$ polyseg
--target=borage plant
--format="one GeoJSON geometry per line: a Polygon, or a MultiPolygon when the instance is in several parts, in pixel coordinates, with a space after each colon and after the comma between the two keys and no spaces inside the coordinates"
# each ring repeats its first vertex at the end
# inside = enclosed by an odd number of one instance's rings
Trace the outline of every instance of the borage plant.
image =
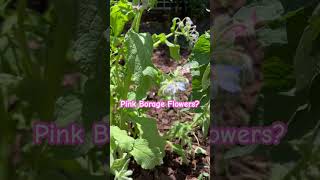
{"type": "MultiPolygon", "coordinates": [[[[110,96],[110,123],[111,127],[110,158],[111,171],[114,175],[116,179],[131,179],[132,171],[127,169],[131,160],[135,159],[135,162],[145,169],[152,169],[162,164],[165,153],[164,149],[166,144],[172,144],[169,139],[189,137],[184,140],[190,139],[190,136],[196,136],[191,132],[196,127],[202,128],[205,137],[208,133],[209,121],[208,113],[209,106],[208,95],[210,64],[209,66],[210,37],[208,33],[199,37],[196,27],[188,17],[183,19],[174,18],[172,22],[171,33],[167,34],[162,33],[152,35],[139,32],[142,14],[146,11],[153,7],[157,3],[154,1],[137,1],[130,2],[126,0],[111,1],[110,16],[110,69],[111,78],[110,87],[111,91],[110,96]],[[200,99],[202,106],[197,109],[197,113],[191,126],[185,130],[190,132],[175,133],[169,132],[167,136],[163,136],[158,132],[156,120],[147,116],[147,109],[130,109],[120,108],[120,100],[145,100],[149,91],[155,87],[159,88],[159,95],[166,99],[175,99],[179,93],[184,91],[192,84],[193,92],[190,100],[200,99]],[[154,66],[151,60],[154,49],[161,44],[166,44],[169,48],[171,58],[177,60],[181,60],[180,53],[179,37],[184,38],[188,43],[192,53],[187,64],[178,68],[173,72],[166,74],[154,66]],[[184,75],[186,73],[192,73],[192,78],[191,83],[184,75]]],[[[183,148],[184,145],[190,145],[190,142],[183,142],[181,148],[172,148],[179,154],[184,157],[183,148]]],[[[184,126],[188,125],[180,123],[184,126]]]]}

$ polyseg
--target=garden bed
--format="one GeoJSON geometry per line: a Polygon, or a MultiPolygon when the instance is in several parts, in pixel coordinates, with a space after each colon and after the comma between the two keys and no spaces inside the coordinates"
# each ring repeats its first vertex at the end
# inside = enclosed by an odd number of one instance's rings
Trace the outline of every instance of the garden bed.
{"type": "MultiPolygon", "coordinates": [[[[188,164],[184,164],[180,156],[172,151],[170,145],[166,146],[164,161],[163,165],[156,168],[156,170],[144,170],[137,164],[133,160],[129,166],[129,168],[134,170],[133,178],[139,180],[149,179],[152,180],[196,180],[201,173],[210,173],[210,146],[208,137],[203,135],[200,128],[193,131],[195,136],[192,136],[192,142],[193,152],[198,147],[202,148],[206,151],[205,154],[198,154],[192,153],[187,155],[188,164]]],[[[172,125],[176,122],[192,122],[194,115],[194,113],[187,111],[181,111],[181,109],[167,108],[159,109],[153,108],[148,111],[149,116],[157,120],[157,126],[159,131],[162,135],[169,131],[172,125]]],[[[155,66],[165,73],[173,72],[179,66],[185,65],[190,54],[190,51],[186,49],[182,51],[182,58],[178,61],[171,59],[168,50],[164,45],[154,50],[152,61],[155,66]]],[[[153,101],[159,101],[162,99],[157,95],[158,89],[154,87],[148,94],[148,100],[153,101]]],[[[179,95],[179,100],[184,101],[188,101],[190,95],[191,95],[192,88],[190,84],[187,90],[179,95]]],[[[191,74],[186,74],[185,77],[192,81],[192,77],[191,74]]],[[[177,139],[174,143],[175,145],[180,143],[177,139]]]]}

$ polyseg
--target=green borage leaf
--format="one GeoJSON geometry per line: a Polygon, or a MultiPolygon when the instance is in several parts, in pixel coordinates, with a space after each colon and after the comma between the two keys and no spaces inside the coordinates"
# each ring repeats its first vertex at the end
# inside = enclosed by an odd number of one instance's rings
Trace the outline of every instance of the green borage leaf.
{"type": "Polygon", "coordinates": [[[129,3],[125,1],[119,1],[118,3],[111,7],[110,12],[110,24],[112,31],[112,35],[115,36],[119,36],[122,32],[126,23],[133,19],[133,9],[130,3],[129,3]]]}
{"type": "Polygon", "coordinates": [[[151,35],[148,33],[137,33],[132,30],[130,30],[126,35],[125,41],[126,47],[128,50],[126,58],[127,62],[126,78],[124,84],[125,85],[123,94],[124,98],[127,98],[127,92],[129,88],[133,81],[136,87],[136,98],[139,100],[143,99],[146,95],[147,92],[150,88],[154,81],[152,79],[148,74],[149,69],[154,67],[151,60],[152,55],[153,51],[153,41],[151,35]],[[144,73],[148,73],[145,76],[144,73]]]}
{"type": "Polygon", "coordinates": [[[161,152],[160,154],[160,149],[156,147],[151,148],[147,140],[143,139],[137,139],[134,144],[133,149],[130,153],[134,158],[139,165],[141,165],[142,168],[147,169],[153,169],[155,166],[160,165],[163,163],[163,159],[162,161],[163,156],[161,152]]]}
{"type": "Polygon", "coordinates": [[[310,20],[310,25],[306,27],[303,33],[294,58],[294,63],[296,78],[296,87],[297,91],[299,91],[303,90],[309,86],[314,75],[316,74],[317,70],[315,67],[317,67],[319,63],[319,58],[313,55],[312,54],[313,51],[315,47],[314,42],[319,37],[320,31],[320,20],[319,22],[320,14],[320,4],[318,4],[318,5],[313,13],[313,15],[310,20]]]}
{"type": "Polygon", "coordinates": [[[169,48],[171,58],[175,59],[176,60],[180,60],[181,56],[180,58],[180,45],[171,43],[172,42],[166,41],[166,44],[169,48]]]}
{"type": "Polygon", "coordinates": [[[206,34],[202,35],[201,35],[198,40],[195,44],[194,49],[193,47],[192,53],[189,59],[191,60],[189,61],[196,61],[200,64],[198,65],[208,64],[210,61],[210,35],[206,34]]]}
{"type": "Polygon", "coordinates": [[[119,127],[115,126],[111,126],[110,128],[110,132],[111,140],[115,140],[118,147],[123,150],[127,152],[131,151],[133,147],[134,142],[135,142],[134,138],[130,137],[125,130],[121,130],[119,127]]]}
{"type": "Polygon", "coordinates": [[[134,115],[131,115],[131,117],[136,124],[140,134],[140,138],[146,139],[148,142],[150,147],[154,147],[159,148],[159,150],[163,157],[164,153],[164,148],[166,143],[162,136],[160,136],[160,135],[157,128],[156,120],[151,118],[138,116],[134,115]]]}

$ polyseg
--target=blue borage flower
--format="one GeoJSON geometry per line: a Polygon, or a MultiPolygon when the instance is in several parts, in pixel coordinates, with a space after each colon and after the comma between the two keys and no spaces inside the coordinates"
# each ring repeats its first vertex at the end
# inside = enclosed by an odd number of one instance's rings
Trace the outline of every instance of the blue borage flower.
{"type": "Polygon", "coordinates": [[[227,65],[215,65],[213,69],[214,73],[214,84],[227,91],[233,93],[239,92],[241,90],[240,83],[240,76],[241,68],[237,66],[227,65]]]}
{"type": "Polygon", "coordinates": [[[172,73],[170,74],[166,80],[161,83],[161,87],[159,91],[159,94],[163,96],[166,96],[172,98],[176,98],[174,97],[178,94],[177,93],[186,91],[189,84],[189,80],[183,75],[190,73],[190,70],[191,68],[187,66],[178,66],[176,70],[172,73]]]}
{"type": "Polygon", "coordinates": [[[177,77],[170,80],[165,80],[165,81],[161,83],[160,94],[166,96],[174,97],[178,94],[177,93],[186,91],[189,83],[188,79],[187,79],[183,77],[177,77]]]}
{"type": "Polygon", "coordinates": [[[182,92],[186,90],[186,83],[181,82],[177,82],[173,81],[172,82],[168,84],[165,90],[164,90],[166,94],[170,94],[173,95],[180,91],[182,91],[182,92]]]}

